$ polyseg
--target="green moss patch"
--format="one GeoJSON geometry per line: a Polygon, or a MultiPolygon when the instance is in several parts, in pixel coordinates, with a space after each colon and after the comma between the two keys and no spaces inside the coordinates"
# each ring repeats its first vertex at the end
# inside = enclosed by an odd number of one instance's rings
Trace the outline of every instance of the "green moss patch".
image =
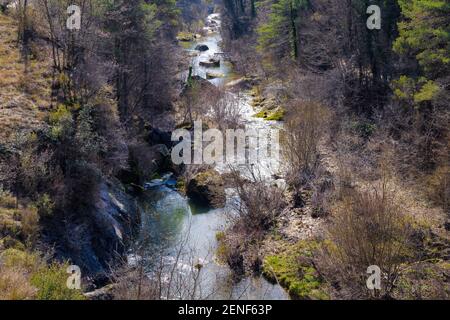
{"type": "Polygon", "coordinates": [[[176,38],[178,41],[183,42],[189,42],[195,40],[195,34],[188,32],[179,32],[176,38]]]}
{"type": "Polygon", "coordinates": [[[270,121],[281,121],[283,120],[285,115],[285,111],[283,108],[279,107],[273,110],[268,110],[264,109],[254,115],[254,117],[261,118],[270,121]]]}
{"type": "Polygon", "coordinates": [[[313,266],[311,261],[312,253],[318,246],[317,242],[305,241],[300,241],[299,243],[287,247],[283,253],[275,255],[267,256],[264,261],[263,268],[263,275],[271,282],[277,282],[282,286],[287,289],[292,298],[297,299],[317,299],[324,300],[329,298],[326,288],[317,272],[313,266]]]}

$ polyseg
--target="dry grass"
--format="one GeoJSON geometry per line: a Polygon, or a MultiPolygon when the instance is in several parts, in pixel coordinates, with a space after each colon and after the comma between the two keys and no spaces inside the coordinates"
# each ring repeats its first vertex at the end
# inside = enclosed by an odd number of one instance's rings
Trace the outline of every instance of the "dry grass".
{"type": "MultiPolygon", "coordinates": [[[[48,61],[38,61],[31,56],[28,62],[27,70],[17,42],[17,24],[14,19],[4,14],[0,14],[0,126],[0,138],[2,142],[6,142],[12,138],[14,132],[18,130],[29,129],[35,128],[41,125],[45,112],[50,107],[51,83],[48,61]]],[[[45,48],[38,48],[42,51],[45,52],[45,48]]]]}
{"type": "Polygon", "coordinates": [[[3,268],[0,272],[0,300],[25,300],[34,299],[37,291],[29,282],[25,271],[24,270],[9,268],[3,268]]]}

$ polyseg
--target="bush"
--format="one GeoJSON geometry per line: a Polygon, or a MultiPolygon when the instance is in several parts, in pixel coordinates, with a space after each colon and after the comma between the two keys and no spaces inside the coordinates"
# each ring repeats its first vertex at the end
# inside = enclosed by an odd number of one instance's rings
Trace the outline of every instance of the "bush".
{"type": "Polygon", "coordinates": [[[39,217],[50,217],[52,214],[55,207],[55,205],[48,194],[46,192],[45,194],[41,195],[36,202],[36,206],[38,210],[39,217]]]}
{"type": "Polygon", "coordinates": [[[31,284],[36,287],[38,291],[36,296],[38,300],[83,300],[85,299],[81,292],[78,290],[69,289],[66,283],[69,275],[65,272],[69,264],[61,264],[53,263],[47,267],[41,269],[32,275],[31,280],[31,284]]]}
{"type": "Polygon", "coordinates": [[[337,211],[329,230],[333,243],[333,250],[328,250],[329,262],[333,274],[337,275],[339,281],[351,291],[350,295],[356,297],[370,296],[366,283],[367,276],[366,271],[369,266],[374,265],[379,266],[382,272],[382,291],[375,294],[380,297],[390,294],[399,275],[401,265],[409,260],[411,253],[410,239],[412,228],[405,214],[395,198],[395,191],[388,189],[387,183],[383,182],[381,186],[372,190],[355,190],[344,198],[337,211]]]}
{"type": "Polygon", "coordinates": [[[0,256],[0,261],[3,267],[12,268],[19,268],[27,271],[28,272],[32,272],[36,270],[42,266],[42,262],[37,254],[32,254],[22,250],[11,248],[2,252],[0,256]]]}
{"type": "Polygon", "coordinates": [[[36,289],[30,285],[25,273],[20,269],[14,269],[4,267],[0,269],[0,300],[24,300],[35,299],[36,289]]]}
{"type": "Polygon", "coordinates": [[[291,177],[291,183],[296,183],[302,173],[312,173],[316,167],[318,155],[317,146],[325,131],[326,125],[329,119],[329,113],[327,108],[317,103],[309,103],[299,102],[294,104],[289,113],[286,120],[285,129],[282,139],[284,154],[291,173],[286,176],[291,177]]]}
{"type": "Polygon", "coordinates": [[[38,210],[33,207],[29,207],[21,210],[21,224],[22,228],[21,233],[22,237],[26,244],[33,246],[37,239],[40,230],[38,210]]]}

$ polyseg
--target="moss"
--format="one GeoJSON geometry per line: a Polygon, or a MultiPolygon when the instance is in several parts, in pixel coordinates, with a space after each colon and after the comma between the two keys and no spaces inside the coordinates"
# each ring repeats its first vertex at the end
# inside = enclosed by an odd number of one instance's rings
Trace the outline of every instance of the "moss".
{"type": "Polygon", "coordinates": [[[156,172],[151,175],[150,180],[161,179],[161,175],[157,172],[156,172]]]}
{"type": "Polygon", "coordinates": [[[190,49],[192,45],[192,43],[190,42],[184,41],[180,41],[179,43],[182,48],[185,49],[190,49]]]}
{"type": "Polygon", "coordinates": [[[268,116],[269,111],[265,110],[261,110],[261,111],[255,114],[254,117],[259,118],[261,118],[266,119],[268,116]]]}
{"type": "Polygon", "coordinates": [[[218,246],[216,250],[216,255],[219,261],[221,262],[225,262],[230,253],[230,251],[228,247],[225,242],[221,240],[220,242],[219,240],[218,246]]]}
{"type": "Polygon", "coordinates": [[[216,233],[216,240],[219,242],[224,240],[225,238],[225,233],[222,231],[220,231],[216,233]]]}
{"type": "Polygon", "coordinates": [[[319,299],[323,300],[329,298],[321,279],[316,271],[308,259],[312,257],[312,253],[318,246],[317,242],[306,241],[302,241],[294,245],[287,246],[281,254],[272,255],[265,258],[263,266],[263,273],[266,278],[273,282],[279,282],[281,286],[287,289],[291,297],[298,299],[319,299]]]}
{"type": "Polygon", "coordinates": [[[181,192],[184,193],[186,193],[186,183],[184,179],[178,179],[176,183],[176,189],[181,192]]]}
{"type": "Polygon", "coordinates": [[[208,171],[201,172],[195,176],[195,180],[196,180],[198,185],[202,185],[219,184],[221,183],[221,179],[220,174],[213,170],[206,170],[208,171]]]}
{"type": "Polygon", "coordinates": [[[195,38],[195,34],[189,32],[185,32],[181,31],[183,32],[179,32],[176,38],[178,41],[183,42],[190,42],[194,40],[195,38]]]}
{"type": "Polygon", "coordinates": [[[268,110],[264,109],[254,115],[254,117],[261,118],[262,118],[269,121],[281,121],[283,120],[285,115],[285,111],[283,108],[279,107],[273,110],[268,110]]]}
{"type": "Polygon", "coordinates": [[[285,113],[284,109],[280,108],[277,108],[276,110],[269,115],[266,119],[266,120],[273,121],[282,121],[284,117],[285,113]]]}

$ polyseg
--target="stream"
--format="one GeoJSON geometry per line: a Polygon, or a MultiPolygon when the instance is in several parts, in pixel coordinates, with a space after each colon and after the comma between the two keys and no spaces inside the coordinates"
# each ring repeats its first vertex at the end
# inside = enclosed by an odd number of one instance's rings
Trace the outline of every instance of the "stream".
{"type": "MultiPolygon", "coordinates": [[[[153,180],[140,201],[143,210],[140,237],[140,243],[145,244],[138,258],[150,261],[156,260],[160,262],[157,267],[154,263],[148,270],[149,277],[157,275],[155,269],[161,270],[165,268],[162,282],[173,287],[166,296],[162,295],[162,299],[250,299],[273,300],[288,299],[287,293],[278,285],[273,285],[262,277],[247,276],[237,282],[228,266],[218,263],[215,254],[217,247],[216,233],[225,229],[229,216],[233,210],[233,202],[238,201],[231,190],[227,190],[227,202],[225,208],[218,209],[198,208],[191,204],[189,200],[166,183],[159,184],[153,180]],[[171,274],[172,279],[168,279],[167,273],[171,274]]],[[[207,72],[219,73],[224,76],[208,80],[215,85],[222,86],[228,81],[231,70],[230,64],[225,61],[220,48],[221,36],[219,32],[220,24],[220,14],[210,14],[207,19],[207,35],[193,42],[189,50],[192,57],[193,74],[206,78],[207,72]],[[221,59],[220,67],[202,67],[199,62],[207,60],[211,57],[216,57],[221,59]],[[208,46],[209,50],[201,52],[194,49],[199,44],[204,44],[208,46]]],[[[243,122],[249,127],[259,129],[269,129],[281,125],[275,122],[267,121],[253,117],[254,111],[251,106],[251,97],[245,93],[239,96],[239,105],[243,122]]],[[[260,164],[261,171],[266,173],[267,178],[271,177],[270,170],[270,160],[260,164]]],[[[216,170],[223,173],[226,169],[216,165],[216,170]]],[[[136,255],[129,258],[129,264],[137,259],[136,255]]],[[[171,178],[169,174],[164,180],[170,181],[171,178]]]]}

